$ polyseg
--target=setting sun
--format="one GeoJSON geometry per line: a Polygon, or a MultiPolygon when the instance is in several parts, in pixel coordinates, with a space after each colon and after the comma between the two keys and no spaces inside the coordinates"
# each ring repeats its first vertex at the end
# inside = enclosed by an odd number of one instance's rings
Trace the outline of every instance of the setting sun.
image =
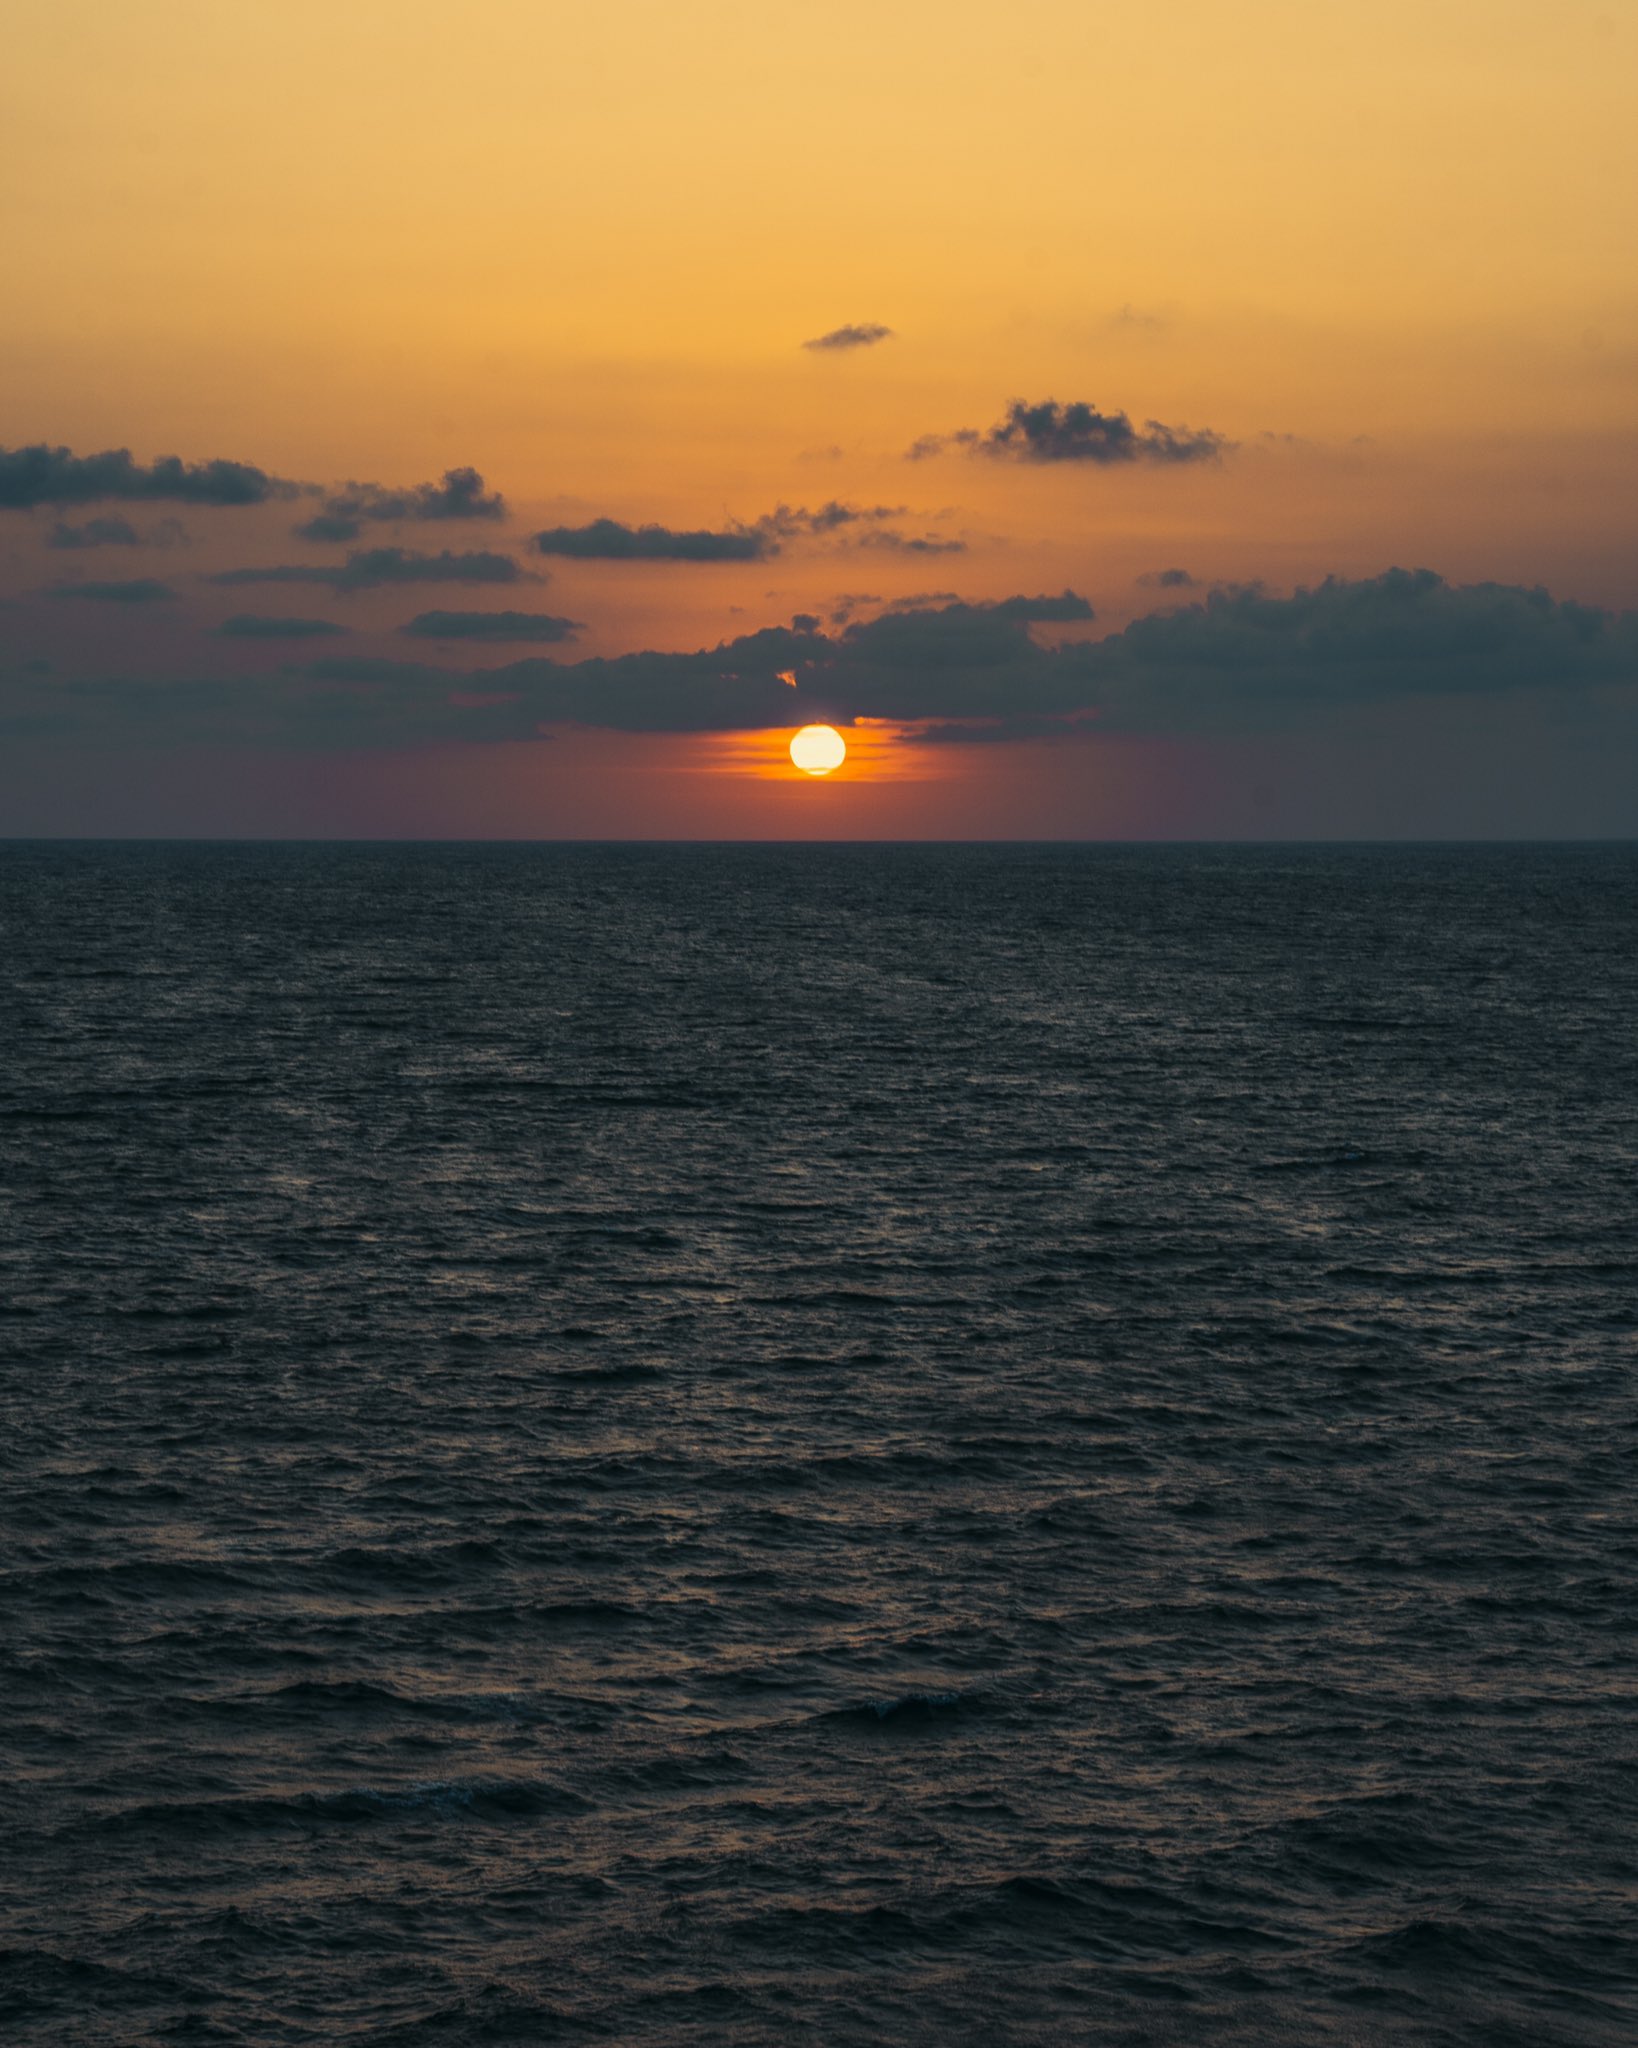
{"type": "Polygon", "coordinates": [[[791,759],[798,768],[812,776],[827,776],[846,760],[847,748],[840,734],[828,725],[817,724],[803,727],[792,738],[789,749],[791,759]]]}

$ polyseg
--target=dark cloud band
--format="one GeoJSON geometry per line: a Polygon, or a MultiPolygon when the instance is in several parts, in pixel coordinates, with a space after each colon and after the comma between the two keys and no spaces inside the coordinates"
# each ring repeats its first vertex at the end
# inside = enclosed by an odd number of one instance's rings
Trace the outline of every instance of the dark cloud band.
{"type": "Polygon", "coordinates": [[[1248,586],[1142,618],[1104,639],[1037,637],[1034,628],[1089,622],[1092,608],[1076,593],[889,611],[827,635],[812,615],[693,653],[645,652],[567,662],[538,656],[463,671],[428,663],[329,658],[301,669],[167,685],[75,682],[14,671],[0,681],[0,720],[68,719],[79,732],[151,740],[271,738],[290,745],[395,745],[435,738],[527,739],[559,724],[654,732],[736,731],[871,718],[908,722],[946,740],[995,741],[1086,731],[1154,736],[1220,736],[1323,731],[1363,710],[1435,700],[1470,703],[1476,716],[1513,692],[1627,721],[1611,729],[1638,734],[1638,614],[1611,614],[1510,585],[1450,586],[1432,572],[1395,570],[1361,582],[1334,579],[1283,598],[1248,586]]]}

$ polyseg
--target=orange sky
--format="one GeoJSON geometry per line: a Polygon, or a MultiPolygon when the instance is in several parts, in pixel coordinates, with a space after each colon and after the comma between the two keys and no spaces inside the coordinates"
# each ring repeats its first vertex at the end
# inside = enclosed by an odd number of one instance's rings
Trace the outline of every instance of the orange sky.
{"type": "MultiPolygon", "coordinates": [[[[1638,605],[1638,124],[1630,118],[1638,17],[1607,0],[1178,1],[1163,12],[1054,0],[790,6],[615,0],[596,9],[484,0],[458,11],[423,0],[149,0],[22,0],[10,10],[0,100],[0,216],[9,284],[0,321],[0,443],[235,460],[299,482],[414,485],[470,464],[507,500],[508,521],[480,532],[372,530],[370,544],[506,548],[544,583],[501,591],[366,591],[346,600],[349,655],[404,659],[398,627],[429,604],[528,605],[580,622],[569,658],[709,647],[810,612],[837,629],[903,599],[985,601],[1072,588],[1092,601],[1099,635],[1217,584],[1307,585],[1425,563],[1454,584],[1511,583],[1614,611],[1638,605]],[[999,460],[955,445],[911,463],[913,441],[996,426],[1010,402],[1052,399],[1222,437],[1219,459],[1177,464],[999,460]],[[529,535],[603,519],[719,532],[832,501],[884,515],[744,563],[542,560],[529,535]],[[872,346],[816,352],[803,342],[866,321],[893,331],[872,346]],[[1189,571],[1188,593],[1157,589],[1164,568],[1189,571]]],[[[9,653],[73,678],[272,672],[289,647],[226,649],[212,634],[248,597],[204,581],[218,570],[341,559],[293,540],[287,504],[234,510],[146,506],[136,546],[51,556],[48,504],[0,513],[0,587],[9,653]],[[53,583],[115,577],[164,580],[174,604],[64,605],[53,583]]],[[[744,776],[697,774],[696,745],[603,737],[583,751],[617,824],[646,776],[662,774],[668,830],[761,820],[744,776]]],[[[961,829],[953,790],[988,778],[983,815],[1025,830],[1001,746],[988,761],[902,774],[905,829],[961,829]]],[[[311,591],[256,588],[262,611],[312,613],[311,591]]],[[[507,774],[493,767],[496,812],[522,830],[507,774]]],[[[789,806],[766,829],[815,829],[789,806]]],[[[1086,746],[1063,740],[1089,790],[1086,746]]],[[[73,520],[131,508],[74,504],[73,520]]]]}

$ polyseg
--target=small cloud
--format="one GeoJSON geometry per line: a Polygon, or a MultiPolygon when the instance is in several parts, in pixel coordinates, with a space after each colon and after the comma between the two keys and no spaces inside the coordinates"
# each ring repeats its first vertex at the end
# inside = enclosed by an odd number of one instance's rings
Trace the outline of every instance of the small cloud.
{"type": "Polygon", "coordinates": [[[245,506],[298,495],[303,487],[246,464],[219,458],[190,466],[174,456],[161,457],[150,465],[138,464],[126,448],[80,457],[67,448],[36,444],[13,450],[0,448],[0,508],[25,509],[44,504],[79,504],[107,500],[147,501],[162,500],[227,507],[245,506]]]}
{"type": "Polygon", "coordinates": [[[345,593],[367,588],[426,583],[507,584],[525,580],[525,573],[511,557],[487,551],[456,553],[444,549],[437,556],[393,547],[354,552],[343,567],[283,565],[222,571],[207,579],[214,584],[232,587],[257,584],[317,584],[345,593]]]}
{"type": "Polygon", "coordinates": [[[1185,568],[1173,567],[1142,574],[1135,580],[1139,587],[1166,589],[1197,588],[1197,579],[1185,568]]]}
{"type": "Polygon", "coordinates": [[[634,528],[606,517],[581,526],[547,529],[535,535],[534,543],[541,554],[579,559],[693,562],[756,561],[778,552],[777,544],[764,532],[739,527],[727,531],[677,530],[654,524],[634,528]]]}
{"type": "Polygon", "coordinates": [[[892,528],[882,528],[862,534],[854,544],[862,549],[878,550],[920,555],[948,555],[967,551],[967,543],[963,540],[930,534],[920,536],[908,535],[892,528]]]}
{"type": "Polygon", "coordinates": [[[504,520],[507,509],[502,495],[485,491],[483,475],[468,465],[447,470],[439,484],[426,483],[405,489],[392,489],[373,483],[349,482],[326,499],[322,512],[292,530],[297,536],[319,542],[348,542],[358,537],[365,522],[504,520]]]}
{"type": "Polygon", "coordinates": [[[878,523],[904,514],[905,506],[859,507],[832,501],[816,510],[780,506],[757,522],[753,530],[778,541],[839,536],[841,545],[860,549],[926,555],[966,552],[967,542],[934,534],[916,536],[878,523]]]}
{"type": "Polygon", "coordinates": [[[582,628],[580,622],[548,615],[513,611],[481,612],[433,611],[422,613],[398,630],[405,635],[448,641],[517,642],[560,642],[573,639],[582,628]]]}
{"type": "Polygon", "coordinates": [[[884,324],[872,322],[844,325],[803,343],[803,348],[809,351],[830,353],[851,351],[871,347],[893,337],[894,331],[884,324]]]}
{"type": "Polygon", "coordinates": [[[1173,323],[1169,316],[1125,303],[1110,317],[1107,324],[1111,329],[1155,336],[1169,329],[1173,323]]]}
{"type": "Polygon", "coordinates": [[[98,516],[77,527],[61,520],[55,524],[45,543],[47,547],[59,550],[81,550],[112,546],[136,546],[141,544],[141,537],[128,521],[119,516],[98,516]]]}
{"type": "Polygon", "coordinates": [[[293,640],[335,636],[347,633],[350,629],[337,623],[318,619],[253,615],[237,615],[227,619],[215,629],[219,636],[234,638],[272,640],[293,640]]]}
{"type": "Polygon", "coordinates": [[[54,586],[48,594],[61,599],[79,599],[101,603],[132,605],[176,601],[178,593],[160,581],[148,578],[117,581],[73,583],[54,586]]]}
{"type": "Polygon", "coordinates": [[[1107,467],[1145,462],[1165,466],[1218,460],[1235,445],[1215,431],[1175,427],[1150,419],[1140,431],[1125,412],[1106,413],[1082,401],[1062,405],[1050,399],[1036,405],[1014,400],[1001,421],[983,433],[969,428],[947,435],[923,435],[906,452],[906,460],[920,461],[956,446],[986,456],[1035,464],[1084,463],[1107,467]]]}
{"type": "Polygon", "coordinates": [[[534,536],[541,553],[586,559],[702,562],[771,560],[789,542],[841,536],[845,545],[901,549],[913,553],[949,553],[963,551],[965,543],[929,536],[917,540],[878,525],[905,512],[904,505],[859,506],[832,500],[817,508],[781,504],[751,523],[735,522],[725,530],[677,530],[654,524],[633,527],[605,517],[577,527],[558,527],[534,536]]]}
{"type": "Polygon", "coordinates": [[[934,458],[952,448],[958,448],[970,452],[978,446],[983,438],[975,429],[963,428],[947,434],[929,434],[919,437],[905,452],[905,460],[918,461],[934,458]]]}
{"type": "Polygon", "coordinates": [[[907,509],[903,506],[858,507],[831,500],[815,511],[804,507],[792,508],[782,504],[756,522],[753,530],[781,539],[829,534],[853,525],[866,524],[900,515],[907,509]]]}
{"type": "Polygon", "coordinates": [[[292,536],[320,543],[344,543],[357,539],[362,531],[362,521],[355,516],[326,511],[292,528],[292,536]]]}

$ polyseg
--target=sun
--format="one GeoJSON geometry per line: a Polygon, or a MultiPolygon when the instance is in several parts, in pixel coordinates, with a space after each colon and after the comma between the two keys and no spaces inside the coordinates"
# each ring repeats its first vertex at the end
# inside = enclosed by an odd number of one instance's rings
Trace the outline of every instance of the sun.
{"type": "Polygon", "coordinates": [[[846,760],[847,749],[841,735],[832,726],[816,724],[803,727],[791,739],[789,749],[791,759],[798,768],[812,776],[827,776],[846,760]]]}

